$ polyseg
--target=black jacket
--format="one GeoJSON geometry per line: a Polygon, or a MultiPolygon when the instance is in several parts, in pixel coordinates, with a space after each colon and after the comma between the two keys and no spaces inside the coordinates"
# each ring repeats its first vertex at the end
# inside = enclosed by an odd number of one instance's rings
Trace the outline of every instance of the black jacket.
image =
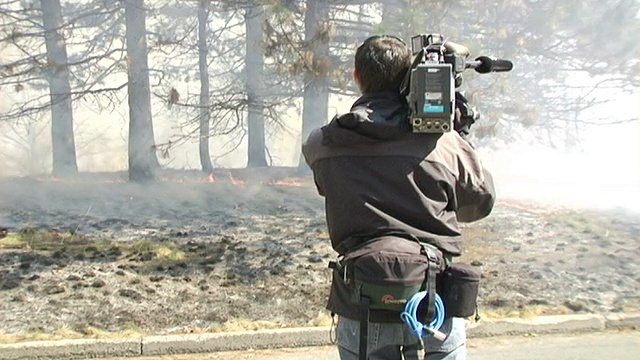
{"type": "MultiPolygon", "coordinates": [[[[416,236],[422,241],[435,245],[451,257],[460,255],[461,234],[458,223],[474,221],[485,217],[491,212],[495,197],[493,182],[489,173],[485,170],[472,146],[454,131],[442,134],[416,134],[411,132],[406,102],[399,94],[380,93],[364,95],[354,103],[350,112],[336,117],[327,125],[311,133],[302,148],[303,154],[313,173],[319,193],[325,197],[326,216],[332,247],[341,254],[365,240],[391,233],[403,232],[416,236]]],[[[354,318],[353,307],[340,305],[346,300],[333,297],[329,304],[329,309],[343,316],[354,318]]]]}

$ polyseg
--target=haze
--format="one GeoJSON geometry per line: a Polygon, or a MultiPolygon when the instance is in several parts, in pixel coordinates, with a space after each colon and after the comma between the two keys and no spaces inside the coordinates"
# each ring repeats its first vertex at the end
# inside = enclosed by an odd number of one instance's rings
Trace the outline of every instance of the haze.
{"type": "MultiPolygon", "coordinates": [[[[474,93],[474,103],[484,115],[477,127],[483,132],[490,128],[492,135],[472,138],[496,178],[500,198],[529,200],[565,206],[640,209],[640,94],[638,90],[638,45],[624,39],[613,38],[590,60],[589,39],[618,25],[615,34],[637,33],[638,18],[620,13],[639,10],[637,1],[624,5],[620,1],[586,2],[581,11],[582,23],[559,11],[554,19],[559,29],[549,34],[547,23],[534,24],[533,18],[547,14],[557,3],[552,1],[523,5],[504,3],[490,15],[480,5],[438,3],[427,6],[418,2],[391,1],[360,5],[343,5],[338,2],[315,12],[317,23],[328,24],[330,70],[324,68],[323,83],[330,89],[324,122],[336,113],[346,112],[357,95],[349,78],[355,46],[372,33],[390,33],[405,37],[421,32],[440,32],[471,48],[473,56],[486,55],[509,58],[516,64],[513,73],[466,76],[464,89],[474,93]],[[554,50],[560,42],[577,45],[554,50]],[[608,65],[608,52],[618,57],[608,65]],[[541,78],[544,72],[556,75],[541,78]],[[549,53],[535,53],[542,48],[549,53]]],[[[294,167],[299,165],[305,106],[313,106],[304,95],[305,69],[291,70],[301,63],[294,50],[315,30],[303,21],[311,8],[303,1],[276,1],[260,8],[268,26],[263,28],[267,41],[266,57],[260,62],[267,89],[252,89],[247,75],[255,62],[243,43],[248,32],[244,22],[248,10],[246,5],[211,3],[208,14],[209,72],[212,106],[219,106],[226,90],[231,102],[244,98],[245,90],[261,91],[268,165],[294,167]],[[295,37],[290,44],[277,43],[286,35],[295,37]]],[[[201,170],[196,123],[200,82],[197,70],[196,27],[197,6],[184,0],[146,1],[151,89],[151,111],[156,144],[169,145],[158,157],[163,168],[201,170]],[[174,88],[181,96],[174,105],[167,98],[174,88]]],[[[37,57],[45,55],[44,40],[36,36],[25,38],[5,36],[18,31],[41,31],[29,21],[38,21],[38,1],[33,1],[34,11],[24,11],[26,2],[2,1],[3,17],[15,10],[13,21],[5,17],[2,24],[0,101],[0,177],[46,175],[52,171],[50,117],[46,85],[38,66],[24,65],[25,51],[37,57]],[[39,111],[15,111],[41,105],[39,111]],[[32,69],[18,77],[16,69],[32,69]]],[[[78,167],[81,172],[127,171],[128,165],[129,117],[126,88],[80,97],[72,104],[78,167]]],[[[77,62],[84,56],[105,56],[89,67],[70,66],[72,91],[90,91],[118,86],[128,80],[122,56],[106,56],[103,50],[88,51],[92,36],[114,37],[100,41],[112,47],[124,47],[124,32],[97,24],[100,20],[118,23],[117,19],[93,13],[94,1],[62,1],[62,18],[70,20],[82,13],[92,18],[64,34],[70,59],[77,62]],[[92,88],[86,86],[91,80],[99,84],[92,88]],[[105,65],[119,63],[108,72],[105,65]]],[[[214,110],[219,117],[211,120],[209,147],[214,167],[239,168],[247,166],[249,106],[239,100],[236,114],[222,114],[219,109],[214,110]],[[232,131],[226,124],[239,115],[239,127],[232,131]]],[[[118,5],[109,3],[107,10],[119,15],[118,5]]],[[[324,34],[319,25],[315,34],[324,34]]]]}

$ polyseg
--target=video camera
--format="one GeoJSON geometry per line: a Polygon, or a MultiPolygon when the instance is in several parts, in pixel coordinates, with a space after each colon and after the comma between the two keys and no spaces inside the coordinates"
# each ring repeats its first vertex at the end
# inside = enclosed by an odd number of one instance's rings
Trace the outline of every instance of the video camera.
{"type": "Polygon", "coordinates": [[[400,89],[401,95],[406,96],[410,109],[410,121],[414,133],[442,133],[454,130],[468,132],[468,127],[479,117],[478,112],[471,108],[463,95],[455,90],[462,84],[462,72],[468,69],[474,69],[479,73],[502,72],[510,71],[513,67],[512,61],[481,56],[472,61],[465,60],[469,55],[469,50],[465,47],[455,43],[446,41],[441,34],[420,34],[412,37],[411,42],[414,59],[405,77],[400,89]],[[455,123],[456,103],[461,114],[464,129],[458,129],[455,123]]]}

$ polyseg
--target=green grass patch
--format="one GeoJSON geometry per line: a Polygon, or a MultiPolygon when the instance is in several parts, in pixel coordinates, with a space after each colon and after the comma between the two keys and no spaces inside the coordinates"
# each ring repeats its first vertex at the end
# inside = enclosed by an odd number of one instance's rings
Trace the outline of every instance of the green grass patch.
{"type": "Polygon", "coordinates": [[[7,236],[1,239],[0,240],[0,249],[21,249],[26,248],[27,244],[24,239],[23,237],[18,234],[8,234],[7,236]]]}
{"type": "Polygon", "coordinates": [[[75,329],[67,325],[52,332],[34,331],[26,333],[14,334],[0,334],[0,344],[10,344],[23,342],[38,341],[66,340],[79,339],[99,339],[132,338],[138,338],[144,335],[139,329],[126,329],[116,332],[112,332],[92,327],[87,327],[75,329]]]}
{"type": "Polygon", "coordinates": [[[486,308],[480,307],[479,316],[480,314],[481,319],[492,320],[499,320],[507,318],[513,318],[530,319],[538,316],[561,315],[573,314],[574,312],[564,306],[533,305],[529,306],[525,306],[519,309],[505,308],[486,308]]]}
{"type": "Polygon", "coordinates": [[[16,233],[8,233],[4,238],[0,239],[0,249],[18,249],[41,250],[45,251],[58,249],[63,246],[82,244],[86,244],[86,239],[81,236],[67,232],[59,232],[54,230],[48,231],[38,231],[28,227],[16,233]]]}
{"type": "Polygon", "coordinates": [[[181,261],[186,259],[186,254],[179,247],[176,243],[167,241],[159,242],[154,242],[146,240],[142,240],[128,245],[126,252],[135,257],[137,257],[141,260],[146,261],[154,260],[181,261]]]}
{"type": "Polygon", "coordinates": [[[221,324],[215,325],[204,330],[207,332],[215,333],[220,332],[254,331],[283,328],[287,327],[286,324],[276,322],[268,321],[256,321],[239,318],[237,319],[233,319],[221,324]]]}
{"type": "Polygon", "coordinates": [[[34,331],[26,333],[14,334],[0,334],[0,343],[4,344],[8,344],[21,342],[36,341],[59,340],[72,339],[76,339],[84,337],[82,334],[66,326],[52,332],[34,331]]]}
{"type": "Polygon", "coordinates": [[[144,240],[129,242],[122,242],[109,239],[88,237],[76,234],[53,231],[36,231],[28,228],[15,233],[8,233],[5,237],[0,239],[0,250],[15,250],[30,251],[49,256],[74,258],[79,260],[88,259],[107,259],[113,261],[123,259],[134,261],[160,263],[172,263],[187,260],[187,254],[181,249],[181,245],[172,241],[157,241],[144,240]]]}

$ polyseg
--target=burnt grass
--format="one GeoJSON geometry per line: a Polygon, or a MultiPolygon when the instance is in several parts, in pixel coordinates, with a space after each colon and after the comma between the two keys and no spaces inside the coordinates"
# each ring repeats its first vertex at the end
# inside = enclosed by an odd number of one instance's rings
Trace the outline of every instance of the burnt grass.
{"type": "MultiPolygon", "coordinates": [[[[322,199],[318,196],[309,177],[292,177],[290,173],[275,172],[255,174],[224,172],[208,178],[197,173],[175,172],[166,174],[157,183],[141,185],[126,183],[123,174],[94,174],[72,179],[25,178],[0,180],[0,334],[19,336],[67,331],[74,336],[92,336],[103,333],[157,334],[326,325],[331,321],[324,307],[330,279],[327,263],[334,258],[326,231],[322,199]]],[[[480,296],[480,311],[484,318],[549,314],[634,312],[640,310],[640,216],[621,210],[587,210],[502,200],[486,220],[464,225],[465,243],[463,260],[483,269],[480,296]]]]}

